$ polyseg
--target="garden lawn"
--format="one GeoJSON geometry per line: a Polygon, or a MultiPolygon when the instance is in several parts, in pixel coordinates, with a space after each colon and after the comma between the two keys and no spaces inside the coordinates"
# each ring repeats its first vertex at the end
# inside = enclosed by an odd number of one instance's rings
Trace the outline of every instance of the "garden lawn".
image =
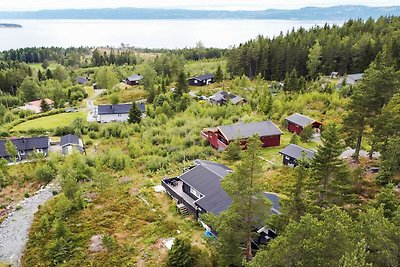
{"type": "Polygon", "coordinates": [[[86,114],[83,110],[78,112],[68,113],[63,113],[44,117],[24,122],[12,128],[12,131],[27,131],[31,129],[37,129],[39,128],[47,130],[54,129],[57,127],[62,126],[67,126],[72,123],[72,121],[78,118],[86,119],[86,114]]]}

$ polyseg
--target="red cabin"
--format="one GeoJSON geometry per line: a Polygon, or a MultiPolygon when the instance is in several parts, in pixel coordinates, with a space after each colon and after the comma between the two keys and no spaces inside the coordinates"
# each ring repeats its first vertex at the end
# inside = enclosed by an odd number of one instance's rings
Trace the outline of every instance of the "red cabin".
{"type": "Polygon", "coordinates": [[[311,124],[312,128],[319,129],[321,128],[322,124],[322,123],[308,117],[301,114],[295,113],[285,119],[288,123],[288,131],[294,133],[296,133],[300,135],[304,128],[309,125],[311,124]]]}
{"type": "Polygon", "coordinates": [[[241,145],[245,146],[248,138],[256,134],[259,136],[264,148],[265,147],[271,147],[280,145],[280,136],[282,135],[282,131],[271,121],[265,121],[261,122],[257,122],[244,124],[244,123],[229,125],[220,126],[212,128],[207,128],[203,129],[201,135],[208,140],[213,147],[220,151],[225,150],[229,143],[236,140],[240,141],[241,145]]]}

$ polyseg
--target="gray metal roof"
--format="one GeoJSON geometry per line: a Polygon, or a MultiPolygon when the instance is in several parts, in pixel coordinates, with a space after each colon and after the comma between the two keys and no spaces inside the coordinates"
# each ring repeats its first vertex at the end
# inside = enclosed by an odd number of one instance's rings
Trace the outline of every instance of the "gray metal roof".
{"type": "Polygon", "coordinates": [[[75,135],[71,134],[67,134],[69,135],[62,136],[60,141],[60,145],[61,147],[67,145],[72,144],[76,145],[80,145],[79,142],[79,137],[75,135]]]}
{"type": "Polygon", "coordinates": [[[189,79],[195,79],[200,81],[204,81],[209,79],[213,79],[214,77],[214,75],[212,74],[206,74],[204,75],[196,76],[189,79]]]}
{"type": "Polygon", "coordinates": [[[214,102],[218,102],[222,100],[228,102],[229,100],[232,104],[236,104],[246,99],[242,97],[225,91],[219,91],[210,97],[210,99],[216,101],[214,102]]]}
{"type": "Polygon", "coordinates": [[[127,78],[128,81],[141,81],[139,80],[144,79],[142,78],[144,77],[139,74],[134,74],[136,75],[132,75],[127,78]]]}
{"type": "Polygon", "coordinates": [[[281,213],[280,212],[280,208],[279,197],[277,194],[268,192],[264,192],[264,195],[271,201],[272,205],[272,213],[277,214],[281,213]]]}
{"type": "MultiPolygon", "coordinates": [[[[199,160],[199,159],[194,162],[198,165],[191,169],[179,177],[184,182],[192,187],[201,193],[203,197],[194,202],[207,212],[218,214],[228,208],[232,201],[221,186],[221,180],[227,175],[233,171],[230,168],[222,164],[204,160],[199,160]]],[[[263,193],[273,204],[272,213],[279,213],[280,206],[279,205],[279,198],[276,194],[270,193],[263,193]]]]}
{"type": "Polygon", "coordinates": [[[313,119],[298,113],[295,113],[286,118],[287,121],[291,122],[300,126],[304,128],[306,126],[316,121],[313,119]]]}
{"type": "Polygon", "coordinates": [[[315,151],[310,150],[294,144],[290,144],[287,146],[279,152],[280,154],[288,156],[292,158],[299,159],[301,159],[303,156],[303,152],[304,152],[307,159],[309,159],[314,158],[315,152],[315,151]]]}
{"type": "Polygon", "coordinates": [[[218,128],[223,135],[229,140],[233,140],[245,138],[248,138],[256,134],[260,136],[260,137],[265,136],[270,136],[281,135],[282,131],[271,121],[262,121],[264,122],[243,123],[228,125],[218,126],[218,128]]]}
{"type": "Polygon", "coordinates": [[[363,73],[357,73],[355,74],[351,74],[347,75],[346,80],[346,84],[350,84],[353,85],[358,81],[362,79],[363,75],[363,73]]]}
{"type": "MultiPolygon", "coordinates": [[[[35,149],[48,149],[49,147],[49,137],[47,136],[42,136],[44,137],[23,138],[10,139],[12,143],[13,143],[17,150],[22,151],[32,150],[35,149]]],[[[9,156],[5,148],[6,140],[0,140],[0,156],[2,157],[9,156]]]]}
{"type": "MultiPolygon", "coordinates": [[[[109,114],[128,114],[131,108],[132,108],[132,104],[118,104],[114,105],[99,105],[98,108],[98,114],[102,115],[109,114]]],[[[137,103],[139,109],[143,114],[145,111],[145,103],[137,103]]]]}

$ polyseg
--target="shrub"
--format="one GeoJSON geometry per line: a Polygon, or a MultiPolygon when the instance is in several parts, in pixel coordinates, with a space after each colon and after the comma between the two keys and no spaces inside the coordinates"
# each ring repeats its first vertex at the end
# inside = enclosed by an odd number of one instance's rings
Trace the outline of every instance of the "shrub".
{"type": "Polygon", "coordinates": [[[55,172],[48,164],[41,166],[37,166],[35,172],[36,179],[41,182],[48,183],[56,176],[55,172]]]}
{"type": "Polygon", "coordinates": [[[313,130],[312,125],[307,125],[307,126],[303,128],[303,130],[300,135],[302,141],[305,142],[310,142],[312,140],[313,136],[313,130]]]}

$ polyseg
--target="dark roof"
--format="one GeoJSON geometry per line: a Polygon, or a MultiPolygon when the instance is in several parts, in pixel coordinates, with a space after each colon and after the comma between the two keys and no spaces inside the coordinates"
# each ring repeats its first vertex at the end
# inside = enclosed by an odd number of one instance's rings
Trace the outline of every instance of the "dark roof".
{"type": "Polygon", "coordinates": [[[304,151],[306,158],[310,159],[314,157],[315,153],[314,151],[310,150],[294,144],[290,144],[287,146],[279,152],[280,154],[288,156],[292,158],[299,159],[301,159],[304,151]]]}
{"type": "Polygon", "coordinates": [[[139,80],[143,79],[143,75],[142,77],[140,74],[137,74],[129,76],[126,80],[131,81],[141,81],[139,80]]]}
{"type": "MultiPolygon", "coordinates": [[[[23,138],[10,139],[15,146],[17,150],[22,151],[24,151],[36,149],[48,149],[49,145],[49,137],[47,136],[42,136],[44,137],[23,138]]],[[[9,156],[5,148],[6,140],[0,140],[0,157],[9,156]]]]}
{"type": "Polygon", "coordinates": [[[201,81],[207,80],[209,79],[213,79],[214,77],[214,75],[212,74],[204,74],[206,75],[202,75],[190,78],[191,79],[195,79],[201,81]]]}
{"type": "Polygon", "coordinates": [[[88,82],[90,80],[88,79],[83,77],[79,77],[78,76],[77,81],[79,84],[84,84],[88,82]]]}
{"type": "Polygon", "coordinates": [[[262,122],[244,123],[229,125],[222,126],[218,126],[218,128],[223,135],[229,140],[234,140],[244,138],[248,138],[256,134],[257,134],[261,137],[264,136],[268,136],[281,135],[282,131],[271,121],[264,121],[262,122]]]}
{"type": "Polygon", "coordinates": [[[300,126],[304,128],[305,127],[310,124],[316,122],[314,119],[308,117],[298,113],[295,113],[286,118],[287,121],[291,122],[300,126]]]}
{"type": "Polygon", "coordinates": [[[277,194],[268,192],[264,192],[264,195],[271,201],[272,205],[272,213],[279,214],[280,212],[279,196],[277,194]]]}
{"type": "Polygon", "coordinates": [[[242,97],[237,95],[235,95],[229,92],[223,91],[219,91],[209,98],[217,102],[218,102],[222,100],[228,102],[229,100],[232,104],[236,104],[244,100],[246,100],[242,97]]]}
{"type": "MultiPolygon", "coordinates": [[[[233,171],[230,168],[222,164],[203,160],[194,160],[197,166],[191,169],[180,176],[181,180],[201,193],[203,197],[194,202],[205,211],[218,214],[228,208],[231,203],[231,199],[226,193],[221,186],[221,180],[227,175],[233,171]]],[[[277,195],[272,193],[264,193],[267,198],[271,200],[273,207],[272,212],[279,213],[279,199],[277,195]]]]}
{"type": "MultiPolygon", "coordinates": [[[[128,114],[131,108],[132,108],[132,104],[118,104],[114,105],[99,105],[98,108],[98,114],[102,115],[109,114],[128,114]]],[[[146,111],[145,107],[145,103],[141,102],[143,103],[137,103],[138,106],[141,112],[143,113],[146,111]]]]}
{"type": "Polygon", "coordinates": [[[79,145],[79,137],[75,135],[69,134],[61,137],[60,146],[63,146],[71,144],[79,145]]]}

